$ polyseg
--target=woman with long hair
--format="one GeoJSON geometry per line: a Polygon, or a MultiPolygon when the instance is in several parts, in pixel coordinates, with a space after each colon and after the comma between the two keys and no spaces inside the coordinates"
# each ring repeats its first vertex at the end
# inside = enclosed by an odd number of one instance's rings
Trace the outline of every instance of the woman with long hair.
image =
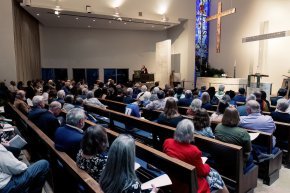
{"type": "Polygon", "coordinates": [[[195,129],[195,133],[198,134],[202,135],[207,137],[214,138],[214,135],[210,126],[210,119],[207,110],[203,109],[201,109],[197,111],[195,116],[193,117],[193,121],[195,129]]]}
{"type": "Polygon", "coordinates": [[[251,142],[250,136],[246,130],[242,128],[238,127],[238,125],[240,121],[240,117],[238,112],[236,108],[232,107],[228,107],[225,111],[222,120],[222,122],[216,126],[215,133],[215,138],[219,140],[228,143],[238,145],[243,147],[244,161],[245,164],[244,167],[245,168],[250,165],[251,165],[252,161],[252,160],[250,156],[252,147],[251,142]]]}
{"type": "Polygon", "coordinates": [[[80,168],[86,171],[97,181],[98,181],[107,161],[107,156],[103,154],[106,149],[107,149],[108,145],[108,141],[107,134],[104,128],[100,125],[95,125],[97,126],[92,126],[86,129],[84,136],[81,143],[81,148],[78,153],[77,156],[76,162],[79,167],[80,168]]]}
{"type": "Polygon", "coordinates": [[[176,127],[179,122],[183,119],[181,115],[178,113],[178,109],[176,101],[172,98],[168,98],[166,102],[164,110],[159,116],[157,120],[158,123],[174,127],[176,127]]]}
{"type": "MultiPolygon", "coordinates": [[[[135,172],[134,168],[135,162],[135,142],[133,138],[129,135],[125,135],[121,134],[115,140],[112,144],[108,154],[108,158],[106,166],[101,176],[99,183],[104,193],[141,193],[141,184],[138,179],[135,172]]],[[[155,193],[159,190],[154,187],[151,193],[155,193]]]]}

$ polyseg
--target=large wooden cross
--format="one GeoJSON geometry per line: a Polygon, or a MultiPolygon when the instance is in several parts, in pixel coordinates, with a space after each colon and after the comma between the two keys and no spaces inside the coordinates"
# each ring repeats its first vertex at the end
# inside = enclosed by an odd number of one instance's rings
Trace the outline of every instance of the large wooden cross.
{"type": "Polygon", "coordinates": [[[211,16],[206,19],[206,21],[210,21],[216,19],[217,19],[217,23],[216,40],[216,52],[219,53],[220,53],[220,47],[221,31],[221,17],[229,15],[235,13],[236,9],[237,8],[234,8],[227,10],[223,12],[222,11],[222,4],[220,1],[218,4],[218,13],[215,15],[211,16]]]}

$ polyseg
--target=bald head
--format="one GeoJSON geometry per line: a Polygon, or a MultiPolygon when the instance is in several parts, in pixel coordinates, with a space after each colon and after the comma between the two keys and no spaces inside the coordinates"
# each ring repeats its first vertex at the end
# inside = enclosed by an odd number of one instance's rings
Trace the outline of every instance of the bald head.
{"type": "Polygon", "coordinates": [[[15,97],[18,99],[23,100],[25,100],[25,94],[26,94],[24,90],[18,90],[15,97]]]}
{"type": "Polygon", "coordinates": [[[255,113],[260,113],[260,105],[257,101],[253,100],[248,100],[250,101],[247,101],[246,105],[246,109],[248,114],[255,113]]]}

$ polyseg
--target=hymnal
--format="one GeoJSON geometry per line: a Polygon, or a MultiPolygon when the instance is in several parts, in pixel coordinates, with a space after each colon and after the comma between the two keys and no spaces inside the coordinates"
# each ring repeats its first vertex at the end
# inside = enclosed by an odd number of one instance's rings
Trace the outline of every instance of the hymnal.
{"type": "Polygon", "coordinates": [[[17,134],[18,135],[16,135],[9,141],[9,145],[12,147],[13,147],[17,148],[22,149],[27,143],[22,137],[17,134]]]}

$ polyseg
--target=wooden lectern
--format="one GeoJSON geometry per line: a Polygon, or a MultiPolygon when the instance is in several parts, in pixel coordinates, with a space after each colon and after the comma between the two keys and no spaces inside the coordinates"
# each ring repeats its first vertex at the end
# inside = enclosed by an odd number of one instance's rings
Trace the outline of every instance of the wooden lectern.
{"type": "Polygon", "coordinates": [[[133,82],[140,82],[144,83],[149,82],[154,82],[154,74],[142,74],[141,71],[137,70],[139,71],[134,71],[133,78],[133,82]]]}

